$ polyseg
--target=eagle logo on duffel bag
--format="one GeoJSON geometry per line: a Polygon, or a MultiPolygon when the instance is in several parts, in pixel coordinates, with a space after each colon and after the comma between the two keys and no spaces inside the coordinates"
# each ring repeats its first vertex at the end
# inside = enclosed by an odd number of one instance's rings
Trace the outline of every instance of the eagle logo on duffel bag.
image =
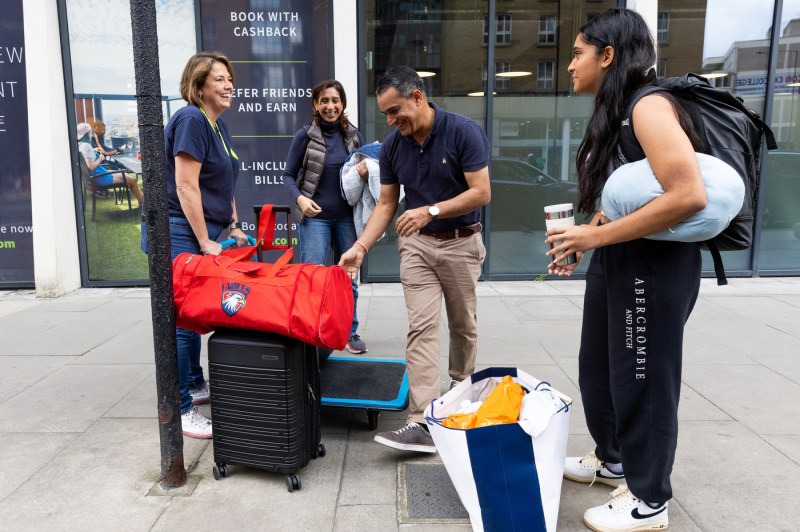
{"type": "Polygon", "coordinates": [[[226,314],[230,316],[234,315],[246,305],[246,298],[250,291],[250,287],[241,283],[224,283],[222,289],[222,298],[221,305],[226,314]]]}

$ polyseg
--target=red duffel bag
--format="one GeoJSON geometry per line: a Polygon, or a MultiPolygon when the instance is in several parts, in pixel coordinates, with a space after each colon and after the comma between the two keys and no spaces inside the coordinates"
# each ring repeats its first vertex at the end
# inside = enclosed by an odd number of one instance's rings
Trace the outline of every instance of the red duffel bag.
{"type": "Polygon", "coordinates": [[[350,333],[354,306],[351,281],[346,272],[339,266],[328,267],[309,264],[289,264],[292,257],[292,247],[273,245],[275,222],[275,215],[270,204],[262,207],[259,225],[263,249],[288,249],[274,264],[250,261],[257,250],[256,245],[229,250],[218,256],[182,253],[173,260],[173,286],[178,326],[203,334],[219,328],[236,328],[278,333],[313,345],[340,350],[345,348],[350,333]]]}

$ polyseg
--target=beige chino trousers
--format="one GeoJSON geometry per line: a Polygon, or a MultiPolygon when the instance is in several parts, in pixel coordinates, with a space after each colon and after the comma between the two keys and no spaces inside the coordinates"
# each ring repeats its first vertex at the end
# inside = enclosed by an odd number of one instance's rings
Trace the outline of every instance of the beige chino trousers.
{"type": "Polygon", "coordinates": [[[431,401],[441,395],[439,362],[441,301],[444,296],[449,328],[449,374],[452,379],[463,380],[474,372],[477,349],[477,303],[476,288],[485,256],[485,250],[481,233],[476,233],[468,237],[449,240],[442,240],[418,234],[399,238],[400,274],[408,315],[408,328],[406,355],[409,383],[409,422],[424,423],[424,410],[431,401]]]}

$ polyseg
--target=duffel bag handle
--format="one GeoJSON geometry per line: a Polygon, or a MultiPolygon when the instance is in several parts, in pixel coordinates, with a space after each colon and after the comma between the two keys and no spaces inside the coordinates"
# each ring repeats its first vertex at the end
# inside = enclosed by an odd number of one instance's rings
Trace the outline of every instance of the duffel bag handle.
{"type": "Polygon", "coordinates": [[[264,277],[275,277],[280,269],[290,263],[293,256],[293,248],[288,248],[273,264],[248,261],[246,256],[240,256],[220,255],[215,258],[215,264],[226,269],[252,275],[258,275],[258,273],[264,271],[265,273],[264,277]]]}
{"type": "MultiPolygon", "coordinates": [[[[234,261],[244,261],[249,260],[258,252],[259,260],[261,260],[261,252],[265,250],[282,249],[292,250],[290,244],[279,246],[274,244],[274,238],[276,219],[277,214],[272,204],[264,204],[260,209],[260,214],[256,232],[257,240],[247,235],[250,246],[224,250],[221,256],[225,256],[234,259],[234,261]]],[[[230,241],[226,241],[220,244],[226,245],[230,241]]],[[[254,267],[246,271],[255,271],[254,267]]],[[[224,264],[218,261],[219,266],[224,264]]],[[[290,255],[288,260],[292,260],[290,255]]],[[[239,269],[239,271],[244,271],[244,269],[239,269]]],[[[282,257],[277,261],[281,261],[282,257]]]]}

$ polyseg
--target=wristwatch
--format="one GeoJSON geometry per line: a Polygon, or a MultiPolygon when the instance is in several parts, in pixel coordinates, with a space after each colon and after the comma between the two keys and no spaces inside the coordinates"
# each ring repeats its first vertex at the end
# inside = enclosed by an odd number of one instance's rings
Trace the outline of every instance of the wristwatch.
{"type": "Polygon", "coordinates": [[[432,216],[433,220],[437,219],[440,213],[440,209],[437,205],[433,204],[428,206],[428,213],[432,216]]]}
{"type": "Polygon", "coordinates": [[[242,226],[241,222],[237,221],[233,221],[228,227],[228,230],[231,231],[235,229],[240,229],[243,227],[242,226]]]}

